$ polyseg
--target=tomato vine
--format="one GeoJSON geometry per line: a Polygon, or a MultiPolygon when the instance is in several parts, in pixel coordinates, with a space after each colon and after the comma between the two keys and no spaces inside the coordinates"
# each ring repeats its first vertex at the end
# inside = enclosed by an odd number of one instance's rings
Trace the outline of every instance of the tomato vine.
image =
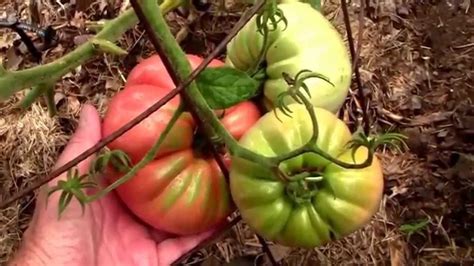
{"type": "MultiPolygon", "coordinates": [[[[357,164],[347,163],[334,158],[315,145],[318,138],[318,123],[312,105],[303,93],[304,90],[310,97],[309,91],[304,81],[309,78],[320,78],[331,84],[330,80],[322,75],[306,70],[301,70],[294,78],[285,73],[283,75],[289,86],[287,91],[279,95],[278,108],[286,115],[291,116],[291,110],[283,102],[283,97],[291,97],[300,104],[304,104],[311,118],[313,126],[313,135],[307,144],[289,153],[274,157],[265,157],[240,146],[236,140],[232,137],[222,125],[216,115],[211,109],[194,83],[185,90],[188,98],[186,108],[193,108],[199,120],[207,122],[212,133],[211,136],[212,140],[225,143],[231,155],[261,164],[273,170],[274,174],[285,182],[303,178],[312,182],[318,180],[311,180],[312,174],[303,172],[290,176],[279,168],[280,163],[306,153],[314,153],[342,167],[350,169],[359,169],[367,167],[371,164],[375,150],[381,145],[392,144],[396,141],[403,141],[403,135],[391,133],[370,139],[363,133],[359,133],[349,147],[355,152],[359,147],[364,146],[369,150],[367,158],[363,163],[357,164]]],[[[170,33],[161,13],[152,11],[160,9],[153,0],[144,1],[143,12],[153,27],[153,31],[162,41],[160,49],[165,50],[168,62],[167,68],[180,74],[182,78],[189,74],[190,70],[187,61],[185,61],[184,54],[170,33]]],[[[181,108],[175,115],[153,147],[142,160],[129,170],[127,174],[95,195],[86,197],[77,192],[77,184],[81,184],[79,180],[85,180],[81,175],[69,179],[69,183],[62,183],[52,189],[56,191],[59,187],[66,188],[66,193],[73,195],[81,202],[91,202],[100,198],[128,180],[154,157],[161,143],[183,110],[181,108]],[[72,186],[74,190],[68,189],[72,186]]],[[[271,19],[268,14],[262,18],[273,22],[284,21],[283,14],[275,12],[274,0],[267,4],[265,11],[274,14],[281,19],[271,19]]],[[[64,197],[61,205],[70,201],[70,195],[64,197]]],[[[99,162],[103,164],[103,158],[99,157],[99,162]]],[[[83,184],[89,185],[88,181],[83,184]]],[[[177,83],[181,81],[174,79],[177,83]]]]}
{"type": "MultiPolygon", "coordinates": [[[[287,73],[282,74],[284,80],[287,84],[287,90],[279,94],[274,112],[276,116],[278,110],[286,116],[292,117],[292,106],[283,100],[288,97],[294,100],[299,107],[304,106],[311,119],[312,133],[307,143],[287,153],[273,156],[264,156],[240,144],[226,129],[220,121],[213,107],[227,107],[251,98],[255,96],[255,77],[259,72],[259,67],[263,60],[267,49],[268,33],[277,29],[280,23],[284,23],[286,29],[288,21],[275,0],[259,2],[259,8],[264,6],[263,10],[256,15],[257,30],[263,35],[264,43],[256,64],[247,75],[222,67],[214,76],[225,73],[246,81],[239,95],[226,102],[230,97],[222,97],[226,90],[222,90],[217,94],[212,91],[203,89],[206,85],[202,80],[192,81],[180,92],[183,102],[173,114],[172,118],[151,148],[141,160],[133,165],[127,154],[119,150],[105,151],[95,159],[88,173],[80,175],[76,167],[69,169],[66,180],[59,181],[56,186],[51,188],[48,195],[61,191],[58,206],[59,216],[74,198],[79,201],[83,208],[88,203],[98,200],[129,180],[154,158],[164,140],[177,120],[183,112],[190,112],[195,120],[199,122],[211,143],[220,149],[226,147],[232,157],[253,162],[268,170],[284,184],[288,195],[300,204],[310,201],[318,191],[318,185],[323,179],[320,169],[301,169],[301,171],[289,172],[281,168],[281,164],[307,153],[317,155],[335,165],[347,169],[363,169],[371,165],[377,149],[385,145],[399,148],[396,142],[403,143],[405,136],[395,133],[388,133],[370,137],[363,132],[356,132],[345,148],[350,151],[353,158],[360,147],[367,148],[367,158],[361,163],[349,163],[333,155],[316,145],[319,137],[319,126],[314,106],[308,98],[312,96],[305,81],[310,78],[322,79],[334,87],[330,79],[321,74],[303,69],[293,76],[287,73]],[[106,187],[102,189],[94,178],[102,173],[110,165],[125,175],[106,187]],[[95,194],[87,195],[84,189],[98,189],[95,194]]],[[[70,60],[78,60],[79,55],[92,54],[98,51],[121,55],[127,53],[112,42],[125,28],[133,24],[135,19],[131,10],[121,18],[124,28],[117,30],[111,28],[112,22],[108,22],[97,36],[84,46],[65,59],[69,64],[67,68],[59,69],[57,63],[21,72],[8,72],[0,67],[0,85],[13,84],[12,81],[19,78],[22,82],[0,92],[0,96],[9,96],[20,88],[35,85],[33,89],[23,102],[23,106],[28,106],[40,95],[45,95],[51,109],[51,87],[54,81],[75,66],[70,60]],[[54,74],[45,78],[43,70],[54,74]],[[30,79],[41,76],[38,82],[30,79]]],[[[184,3],[183,1],[166,1],[160,6],[153,0],[144,0],[139,3],[131,0],[135,12],[144,26],[167,71],[171,74],[174,84],[179,87],[192,72],[184,52],[174,38],[164,19],[164,13],[184,3]]],[[[310,1],[313,7],[319,7],[319,1],[310,1]]],[[[212,82],[213,78],[208,78],[208,82],[212,82]]]]}

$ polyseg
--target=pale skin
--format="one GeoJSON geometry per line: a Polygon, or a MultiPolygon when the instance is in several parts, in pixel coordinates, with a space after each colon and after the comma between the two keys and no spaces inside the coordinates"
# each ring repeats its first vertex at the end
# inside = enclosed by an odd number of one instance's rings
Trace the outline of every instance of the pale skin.
{"type": "MultiPolygon", "coordinates": [[[[51,196],[46,205],[46,191],[44,187],[39,193],[34,214],[31,222],[23,237],[20,248],[9,265],[33,266],[52,265],[58,266],[65,265],[72,266],[116,265],[145,266],[170,265],[183,254],[196,246],[213,232],[211,231],[196,235],[184,237],[172,237],[147,226],[133,216],[129,212],[121,203],[114,192],[103,198],[86,206],[84,214],[79,203],[74,200],[58,220],[57,204],[60,193],[56,193],[51,196]]],[[[56,164],[56,168],[66,163],[97,143],[101,137],[101,128],[99,115],[96,109],[90,105],[85,105],[82,110],[78,127],[56,164]]],[[[80,173],[85,173],[93,158],[89,158],[78,164],[80,173]]],[[[66,179],[64,174],[49,182],[50,186],[56,185],[58,179],[66,179]]]]}

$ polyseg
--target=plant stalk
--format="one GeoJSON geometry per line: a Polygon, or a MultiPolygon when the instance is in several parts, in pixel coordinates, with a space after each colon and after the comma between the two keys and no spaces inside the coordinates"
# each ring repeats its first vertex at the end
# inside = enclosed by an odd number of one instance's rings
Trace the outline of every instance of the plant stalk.
{"type": "MultiPolygon", "coordinates": [[[[23,70],[15,71],[4,71],[0,77],[0,100],[5,100],[13,95],[20,90],[33,87],[40,83],[45,83],[58,80],[63,76],[86,62],[92,57],[97,54],[98,51],[90,41],[79,46],[73,51],[58,59],[50,63],[23,70]]],[[[138,19],[133,9],[129,9],[115,19],[106,22],[103,28],[93,39],[101,39],[113,42],[117,40],[127,31],[133,27],[138,23],[138,19]]],[[[162,5],[161,12],[167,13],[178,6],[182,1],[170,0],[165,0],[162,5]]]]}
{"type": "Polygon", "coordinates": [[[151,148],[140,161],[136,164],[123,176],[96,194],[87,198],[87,202],[91,202],[99,199],[106,195],[113,190],[119,186],[123,184],[132,178],[141,169],[154,159],[159,150],[159,148],[162,143],[183,112],[184,107],[181,103],[174,113],[165,129],[151,148]]]}
{"type": "MultiPolygon", "coordinates": [[[[176,85],[181,84],[183,80],[187,78],[192,70],[187,58],[184,52],[179,45],[170,31],[168,26],[165,21],[161,12],[157,12],[161,8],[152,0],[143,0],[139,5],[137,0],[133,0],[131,3],[138,17],[142,17],[147,21],[143,24],[149,35],[150,39],[161,58],[168,72],[176,85]]],[[[218,139],[223,141],[228,148],[231,154],[252,161],[268,166],[273,165],[269,159],[240,146],[230,133],[224,127],[215,113],[210,107],[200,92],[195,82],[191,82],[188,87],[184,89],[181,95],[184,101],[197,120],[203,122],[204,131],[213,139],[218,139]]],[[[260,5],[256,5],[262,7],[264,1],[260,1],[260,5]]]]}

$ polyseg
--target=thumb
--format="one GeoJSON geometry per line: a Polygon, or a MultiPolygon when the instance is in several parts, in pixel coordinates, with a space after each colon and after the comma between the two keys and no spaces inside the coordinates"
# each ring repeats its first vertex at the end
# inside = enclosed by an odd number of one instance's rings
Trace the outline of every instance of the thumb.
{"type": "MultiPolygon", "coordinates": [[[[55,169],[59,168],[99,142],[101,137],[101,129],[100,118],[98,112],[92,105],[86,104],[81,111],[78,127],[60,156],[59,157],[54,168],[55,169]]],[[[94,156],[92,156],[80,162],[77,166],[80,174],[82,174],[86,172],[94,156]]],[[[50,181],[48,185],[53,185],[57,183],[58,180],[65,179],[67,175],[65,173],[50,181]]]]}
{"type": "MultiPolygon", "coordinates": [[[[93,106],[86,104],[81,111],[78,127],[60,156],[54,168],[56,169],[75,158],[83,152],[95,145],[101,139],[101,130],[99,114],[93,106]]],[[[57,221],[57,204],[61,193],[54,193],[49,197],[47,196],[48,192],[47,186],[54,187],[59,180],[63,180],[67,178],[67,173],[64,173],[48,182],[48,184],[42,187],[39,192],[36,203],[36,209],[31,222],[32,228],[36,228],[39,225],[51,224],[51,221],[57,221]],[[47,202],[50,202],[54,204],[48,204],[47,202]]],[[[80,216],[82,212],[78,202],[71,202],[68,213],[70,217],[80,216]]],[[[80,174],[86,173],[93,157],[92,156],[80,162],[77,166],[80,174]]]]}

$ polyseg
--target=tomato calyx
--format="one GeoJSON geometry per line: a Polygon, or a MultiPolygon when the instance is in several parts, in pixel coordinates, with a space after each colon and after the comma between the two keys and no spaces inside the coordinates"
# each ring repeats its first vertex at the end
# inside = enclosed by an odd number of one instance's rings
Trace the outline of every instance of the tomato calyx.
{"type": "Polygon", "coordinates": [[[309,176],[305,178],[287,183],[285,187],[285,190],[290,199],[292,199],[296,204],[300,204],[311,203],[312,200],[316,195],[320,189],[319,185],[323,178],[322,176],[315,176],[308,173],[309,176]]]}
{"type": "Polygon", "coordinates": [[[320,185],[324,178],[322,172],[318,169],[305,169],[303,170],[286,176],[287,181],[285,181],[285,189],[288,196],[297,204],[311,203],[310,202],[316,195],[320,189],[320,185]]]}

